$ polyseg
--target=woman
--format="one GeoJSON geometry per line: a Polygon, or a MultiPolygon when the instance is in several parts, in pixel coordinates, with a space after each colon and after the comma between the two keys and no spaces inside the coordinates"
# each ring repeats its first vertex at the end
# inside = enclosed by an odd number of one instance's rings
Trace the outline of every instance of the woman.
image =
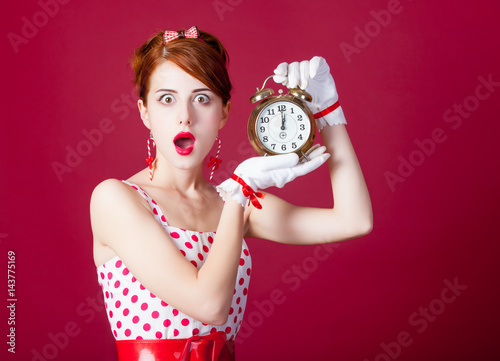
{"type": "Polygon", "coordinates": [[[299,85],[320,101],[310,106],[322,112],[318,121],[326,148],[333,156],[325,153],[325,147],[314,147],[308,154],[309,162],[299,161],[295,154],[269,157],[254,157],[236,167],[235,176],[215,188],[203,178],[203,162],[229,117],[231,84],[228,75],[226,50],[215,36],[193,27],[185,31],[161,31],[136,51],[133,62],[135,81],[139,91],[138,109],[144,124],[150,131],[148,150],[156,149],[156,158],[147,157],[148,167],[124,181],[109,179],[98,185],[92,194],[91,217],[94,240],[94,258],[105,299],[107,313],[116,341],[120,361],[141,360],[234,360],[234,340],[243,318],[251,270],[251,259],[244,237],[256,237],[289,244],[312,244],[339,241],[367,234],[372,228],[371,204],[364,179],[344,126],[345,122],[328,66],[323,58],[315,57],[309,62],[279,64],[274,80],[292,88],[299,85]],[[335,205],[332,209],[296,207],[270,194],[265,195],[258,190],[284,184],[319,167],[328,159],[335,205]]]}

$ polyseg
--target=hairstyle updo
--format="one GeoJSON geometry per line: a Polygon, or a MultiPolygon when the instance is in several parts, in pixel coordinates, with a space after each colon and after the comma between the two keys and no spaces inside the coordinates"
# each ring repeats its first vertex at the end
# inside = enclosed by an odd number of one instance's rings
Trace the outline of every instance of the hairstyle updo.
{"type": "Polygon", "coordinates": [[[149,89],[151,75],[158,65],[166,61],[170,61],[204,84],[222,99],[223,105],[227,104],[231,97],[230,93],[232,88],[227,69],[229,58],[225,48],[218,38],[207,32],[199,31],[199,38],[179,38],[164,44],[163,31],[159,32],[150,39],[139,48],[135,50],[132,62],[132,66],[134,73],[134,83],[137,88],[139,97],[145,102],[149,89]]]}

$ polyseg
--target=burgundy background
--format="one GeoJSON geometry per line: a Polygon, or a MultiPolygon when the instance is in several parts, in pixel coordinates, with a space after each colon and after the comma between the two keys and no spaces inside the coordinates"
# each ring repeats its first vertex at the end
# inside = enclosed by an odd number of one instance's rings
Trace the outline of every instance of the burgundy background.
{"type": "MultiPolygon", "coordinates": [[[[259,240],[249,240],[254,263],[246,321],[237,349],[239,361],[254,360],[499,360],[498,221],[498,145],[500,88],[480,88],[482,100],[475,99],[480,77],[500,81],[498,20],[500,7],[498,1],[401,1],[398,7],[394,1],[308,1],[303,4],[263,0],[168,1],[126,1],[66,0],[56,8],[52,0],[10,2],[1,17],[3,79],[2,84],[1,180],[0,265],[6,275],[8,249],[16,251],[16,354],[7,353],[7,308],[1,306],[1,359],[37,360],[36,352],[48,360],[116,360],[113,339],[100,301],[101,296],[92,259],[92,242],[88,211],[89,195],[97,183],[109,177],[125,178],[144,167],[147,134],[130,96],[132,74],[128,64],[132,51],[157,30],[197,26],[220,36],[231,55],[230,73],[234,84],[233,106],[229,124],[223,130],[222,168],[216,179],[221,182],[241,160],[254,155],[246,139],[246,123],[252,108],[247,99],[280,62],[308,59],[321,54],[330,64],[348,122],[348,129],[364,171],[373,202],[375,228],[370,235],[325,249],[279,245],[259,240]],[[417,165],[391,187],[386,178],[387,172],[398,174],[399,163],[411,160],[417,165]],[[467,287],[450,303],[439,301],[447,281],[467,287]],[[439,143],[422,158],[417,144],[440,132],[439,143]],[[373,14],[389,7],[397,11],[383,27],[375,24],[373,14]],[[465,100],[471,114],[446,122],[443,114],[454,115],[454,105],[463,106],[465,100]],[[429,305],[436,315],[431,322],[412,314],[429,305]],[[9,40],[9,34],[24,35],[26,40],[15,48],[9,40]],[[340,44],[358,45],[357,52],[346,57],[340,44]],[[71,171],[57,176],[53,162],[67,165],[71,171]],[[87,154],[79,159],[67,155],[76,150],[87,154]],[[94,134],[94,144],[89,149],[86,132],[94,134]],[[372,35],[362,40],[357,28],[372,35]],[[104,122],[106,133],[93,132],[104,122]],[[404,346],[394,346],[399,337],[404,346]]],[[[275,193],[300,204],[329,206],[330,191],[325,167],[275,193]]],[[[2,298],[7,304],[7,283],[4,275],[2,298]]]]}

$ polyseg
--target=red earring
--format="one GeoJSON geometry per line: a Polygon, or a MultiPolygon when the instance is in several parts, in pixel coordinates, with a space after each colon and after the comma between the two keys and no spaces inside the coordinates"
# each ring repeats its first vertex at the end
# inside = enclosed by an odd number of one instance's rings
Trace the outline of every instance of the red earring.
{"type": "Polygon", "coordinates": [[[221,159],[218,159],[221,148],[221,141],[219,137],[217,136],[216,140],[218,140],[218,146],[215,158],[211,156],[208,164],[208,168],[212,166],[212,170],[209,179],[209,181],[211,181],[213,177],[213,175],[215,171],[219,166],[222,161],[221,159]]]}
{"type": "Polygon", "coordinates": [[[149,169],[149,178],[152,182],[153,177],[154,167],[154,163],[155,159],[151,154],[151,142],[154,149],[156,147],[155,142],[153,138],[152,133],[150,133],[150,136],[147,141],[148,156],[149,157],[145,159],[147,165],[149,169]]]}

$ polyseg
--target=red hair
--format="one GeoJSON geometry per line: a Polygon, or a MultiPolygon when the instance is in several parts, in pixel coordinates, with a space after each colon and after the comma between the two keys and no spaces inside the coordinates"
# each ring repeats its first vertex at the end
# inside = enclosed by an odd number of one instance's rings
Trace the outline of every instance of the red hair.
{"type": "Polygon", "coordinates": [[[196,39],[190,38],[180,38],[164,44],[164,31],[160,31],[135,51],[132,61],[132,65],[134,72],[134,83],[138,90],[139,96],[145,103],[149,87],[149,82],[151,75],[158,65],[166,61],[170,61],[204,84],[222,99],[223,105],[227,104],[231,97],[230,93],[232,88],[227,69],[229,58],[226,50],[218,38],[211,34],[203,31],[199,31],[200,36],[196,39]]]}

